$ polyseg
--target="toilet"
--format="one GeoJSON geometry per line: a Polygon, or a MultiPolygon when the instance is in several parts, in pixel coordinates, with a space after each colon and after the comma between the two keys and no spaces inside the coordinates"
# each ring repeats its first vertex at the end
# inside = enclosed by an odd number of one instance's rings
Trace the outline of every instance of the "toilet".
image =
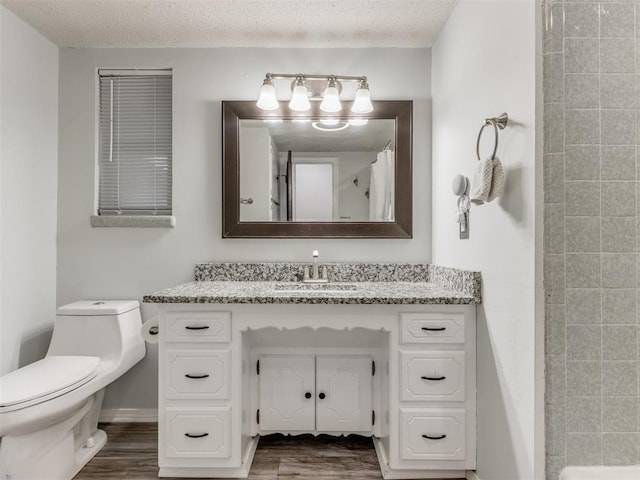
{"type": "Polygon", "coordinates": [[[0,480],[71,480],[82,468],[106,443],[106,433],[97,427],[105,387],[123,374],[145,356],[145,344],[141,334],[140,304],[136,301],[80,301],[59,307],[56,314],[51,342],[45,358],[0,377],[0,480]]]}

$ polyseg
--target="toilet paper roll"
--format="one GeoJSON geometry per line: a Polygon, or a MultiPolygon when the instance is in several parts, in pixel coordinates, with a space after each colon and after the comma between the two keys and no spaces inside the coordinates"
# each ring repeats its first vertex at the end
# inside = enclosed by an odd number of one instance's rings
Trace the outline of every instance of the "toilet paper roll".
{"type": "Polygon", "coordinates": [[[146,342],[153,344],[157,344],[159,341],[159,326],[158,319],[159,318],[155,317],[150,319],[143,324],[141,328],[141,332],[142,336],[146,342]]]}

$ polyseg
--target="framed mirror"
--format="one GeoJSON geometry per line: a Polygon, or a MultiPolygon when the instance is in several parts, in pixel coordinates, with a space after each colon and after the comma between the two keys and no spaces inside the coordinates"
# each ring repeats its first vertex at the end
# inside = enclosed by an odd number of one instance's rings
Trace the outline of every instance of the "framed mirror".
{"type": "Polygon", "coordinates": [[[290,111],[286,102],[281,102],[278,111],[264,111],[257,108],[254,101],[224,101],[222,105],[223,121],[223,238],[412,238],[412,101],[373,101],[374,111],[363,115],[350,114],[350,102],[343,102],[342,114],[328,114],[320,111],[318,102],[312,102],[311,110],[303,113],[290,111]]]}

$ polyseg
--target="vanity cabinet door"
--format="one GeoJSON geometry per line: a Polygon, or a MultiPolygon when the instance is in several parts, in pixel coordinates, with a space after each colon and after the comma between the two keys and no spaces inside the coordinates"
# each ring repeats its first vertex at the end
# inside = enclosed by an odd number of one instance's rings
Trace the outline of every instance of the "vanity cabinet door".
{"type": "Polygon", "coordinates": [[[230,456],[231,409],[227,407],[208,408],[204,407],[197,408],[187,407],[168,407],[165,416],[166,424],[165,445],[163,445],[167,457],[188,459],[201,458],[226,458],[230,456]]]}
{"type": "Polygon", "coordinates": [[[323,432],[370,432],[372,428],[372,357],[336,356],[317,356],[316,361],[316,383],[317,387],[316,404],[316,430],[323,432]]]}
{"type": "Polygon", "coordinates": [[[227,399],[229,395],[230,359],[230,350],[223,350],[167,349],[166,356],[166,365],[167,379],[165,383],[166,387],[166,399],[227,399]]]}
{"type": "Polygon", "coordinates": [[[261,431],[278,431],[282,432],[311,431],[315,429],[315,357],[300,355],[266,355],[260,357],[260,416],[259,423],[261,431]]]}
{"type": "Polygon", "coordinates": [[[408,351],[400,352],[401,378],[401,400],[406,401],[422,400],[433,401],[465,401],[465,351],[434,350],[432,351],[408,351]]]}
{"type": "Polygon", "coordinates": [[[466,414],[464,409],[452,409],[448,408],[432,409],[426,409],[400,408],[401,420],[401,441],[400,450],[402,458],[408,460],[462,460],[466,459],[465,440],[465,420],[466,414]]]}
{"type": "Polygon", "coordinates": [[[230,334],[231,316],[229,312],[198,312],[187,311],[183,312],[173,312],[167,317],[166,326],[167,329],[166,338],[168,342],[199,342],[228,343],[230,340],[230,334]]]}

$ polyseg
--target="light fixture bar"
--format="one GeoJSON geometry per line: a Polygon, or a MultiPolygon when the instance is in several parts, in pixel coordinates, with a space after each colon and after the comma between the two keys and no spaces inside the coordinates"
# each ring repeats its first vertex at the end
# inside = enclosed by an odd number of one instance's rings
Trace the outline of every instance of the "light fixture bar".
{"type": "Polygon", "coordinates": [[[346,76],[330,74],[323,75],[319,74],[306,74],[300,73],[296,74],[274,73],[267,73],[266,75],[271,77],[273,79],[295,79],[299,76],[301,76],[308,80],[323,80],[328,81],[332,77],[338,81],[355,81],[359,82],[364,79],[366,83],[366,76],[346,76]]]}
{"type": "Polygon", "coordinates": [[[264,110],[274,110],[278,108],[279,104],[275,96],[274,80],[285,79],[293,79],[292,86],[293,90],[289,108],[295,111],[306,111],[311,108],[308,100],[308,96],[313,100],[322,100],[320,107],[323,112],[336,113],[342,109],[340,101],[340,82],[358,82],[353,106],[350,111],[357,114],[370,113],[373,109],[370,98],[369,88],[366,76],[355,76],[327,74],[308,74],[298,73],[294,74],[284,73],[267,73],[261,91],[257,106],[264,110]],[[327,82],[326,87],[322,93],[316,89],[318,85],[313,85],[313,81],[317,82],[322,81],[327,82]],[[311,82],[308,86],[307,81],[311,82]]]}

